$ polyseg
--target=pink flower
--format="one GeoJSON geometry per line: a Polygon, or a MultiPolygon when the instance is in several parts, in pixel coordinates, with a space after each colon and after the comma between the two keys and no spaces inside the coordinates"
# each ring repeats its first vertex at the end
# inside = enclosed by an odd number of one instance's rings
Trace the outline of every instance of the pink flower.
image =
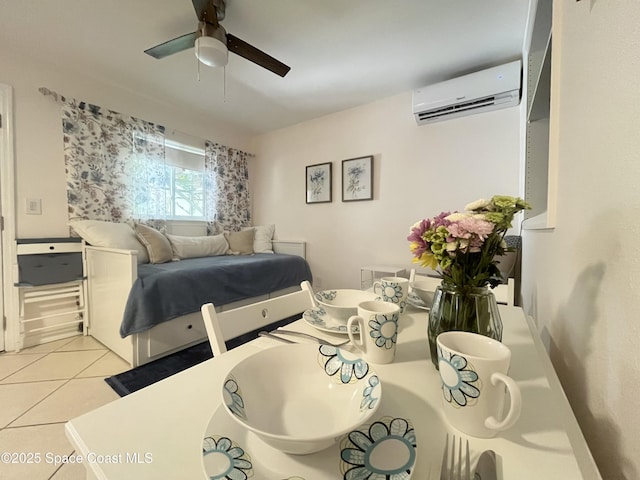
{"type": "Polygon", "coordinates": [[[460,241],[460,249],[463,251],[467,250],[471,252],[479,252],[486,238],[493,232],[494,224],[485,220],[476,217],[468,216],[453,222],[447,227],[450,235],[448,239],[449,242],[460,241]]]}
{"type": "Polygon", "coordinates": [[[438,271],[445,282],[458,286],[495,286],[500,280],[500,273],[497,267],[498,261],[493,258],[509,250],[504,242],[504,236],[512,221],[515,214],[530,207],[523,199],[505,196],[494,196],[489,200],[480,199],[467,205],[465,212],[443,212],[436,216],[419,222],[412,226],[408,236],[410,251],[414,254],[413,262],[438,271]]]}

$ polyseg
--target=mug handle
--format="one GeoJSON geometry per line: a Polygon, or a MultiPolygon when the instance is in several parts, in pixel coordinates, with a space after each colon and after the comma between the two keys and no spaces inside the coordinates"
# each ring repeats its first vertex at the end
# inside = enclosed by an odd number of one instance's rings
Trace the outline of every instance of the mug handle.
{"type": "Polygon", "coordinates": [[[505,430],[513,426],[520,416],[522,403],[520,390],[514,380],[507,376],[501,373],[496,372],[491,375],[491,383],[495,386],[499,382],[503,382],[509,392],[510,402],[508,413],[502,421],[498,421],[495,417],[491,416],[486,419],[484,423],[487,428],[500,431],[505,430]]]}
{"type": "Polygon", "coordinates": [[[347,322],[347,330],[348,336],[353,345],[359,350],[366,353],[366,346],[364,340],[362,336],[364,331],[364,318],[357,316],[351,316],[347,322]],[[353,332],[352,327],[354,323],[357,323],[359,330],[358,336],[360,341],[357,341],[353,332]]]}
{"type": "Polygon", "coordinates": [[[378,291],[377,293],[376,288],[379,288],[380,290],[380,296],[383,292],[383,291],[381,282],[377,281],[373,283],[372,289],[374,293],[378,294],[378,291]]]}

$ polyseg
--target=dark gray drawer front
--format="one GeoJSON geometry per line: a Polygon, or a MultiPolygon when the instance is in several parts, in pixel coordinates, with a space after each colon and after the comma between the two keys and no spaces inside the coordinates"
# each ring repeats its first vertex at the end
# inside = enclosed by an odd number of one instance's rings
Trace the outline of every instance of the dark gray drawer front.
{"type": "Polygon", "coordinates": [[[35,286],[68,282],[83,279],[82,254],[78,252],[71,253],[40,254],[18,255],[19,279],[19,285],[30,285],[35,286]]]}

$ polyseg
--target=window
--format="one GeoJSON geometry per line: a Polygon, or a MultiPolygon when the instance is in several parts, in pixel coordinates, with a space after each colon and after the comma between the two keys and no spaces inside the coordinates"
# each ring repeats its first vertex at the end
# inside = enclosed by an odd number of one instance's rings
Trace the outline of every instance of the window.
{"type": "Polygon", "coordinates": [[[204,162],[204,150],[185,145],[168,139],[165,145],[166,177],[167,219],[180,219],[203,220],[205,216],[204,162]]]}
{"type": "Polygon", "coordinates": [[[202,171],[197,171],[166,164],[168,185],[167,206],[167,214],[169,218],[177,218],[204,219],[204,176],[202,171]]]}

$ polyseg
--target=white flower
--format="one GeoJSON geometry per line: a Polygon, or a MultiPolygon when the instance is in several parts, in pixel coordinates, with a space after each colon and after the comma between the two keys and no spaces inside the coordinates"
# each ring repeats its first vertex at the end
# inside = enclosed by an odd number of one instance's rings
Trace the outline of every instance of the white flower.
{"type": "Polygon", "coordinates": [[[447,242],[445,247],[448,252],[454,252],[458,247],[458,242],[456,241],[452,242],[447,242]]]}
{"type": "Polygon", "coordinates": [[[469,217],[469,214],[459,212],[455,212],[445,217],[445,219],[451,222],[456,222],[468,217],[469,217]]]}
{"type": "Polygon", "coordinates": [[[465,206],[465,210],[469,211],[473,211],[485,208],[491,203],[490,200],[484,199],[479,199],[465,206]]]}

